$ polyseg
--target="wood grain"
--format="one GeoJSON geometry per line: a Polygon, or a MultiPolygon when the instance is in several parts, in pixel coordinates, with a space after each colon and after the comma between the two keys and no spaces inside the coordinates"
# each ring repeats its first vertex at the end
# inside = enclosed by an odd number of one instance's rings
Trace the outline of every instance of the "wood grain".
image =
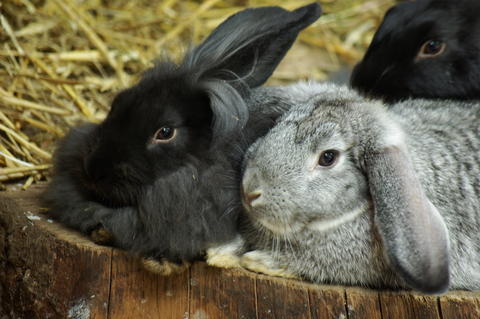
{"type": "Polygon", "coordinates": [[[115,250],[113,256],[111,286],[109,312],[109,318],[122,319],[139,318],[152,319],[157,318],[168,319],[188,317],[188,289],[189,274],[188,270],[180,274],[166,277],[156,275],[145,271],[139,261],[123,252],[115,250]]]}
{"type": "Polygon", "coordinates": [[[41,204],[38,201],[38,193],[31,192],[20,198],[0,196],[0,226],[4,231],[4,249],[0,254],[3,264],[0,274],[0,285],[7,288],[2,290],[1,300],[3,311],[16,318],[84,318],[107,318],[107,313],[112,249],[93,245],[76,233],[68,231],[57,224],[51,223],[43,216],[37,212],[41,204]]]}
{"type": "Polygon", "coordinates": [[[346,304],[345,295],[345,290],[342,288],[332,288],[327,286],[322,289],[314,288],[309,290],[309,300],[311,311],[311,319],[330,319],[347,318],[346,304]]]}
{"type": "Polygon", "coordinates": [[[308,286],[303,286],[295,281],[282,279],[272,278],[265,276],[260,276],[256,281],[257,303],[258,318],[310,318],[311,316],[308,286]]]}
{"type": "Polygon", "coordinates": [[[385,292],[380,294],[381,314],[383,319],[410,319],[414,318],[425,319],[441,319],[436,297],[404,293],[385,292]]]}
{"type": "Polygon", "coordinates": [[[470,293],[467,294],[463,292],[452,292],[444,296],[440,297],[439,300],[442,316],[443,319],[476,319],[480,318],[480,304],[479,293],[474,294],[470,293]]]}
{"type": "Polygon", "coordinates": [[[352,288],[350,287],[346,289],[346,294],[348,317],[350,319],[381,319],[382,315],[380,305],[379,293],[377,291],[359,288],[352,288]]]}
{"type": "Polygon", "coordinates": [[[191,269],[191,278],[190,282],[191,286],[190,318],[195,319],[218,318],[242,318],[247,319],[256,317],[255,290],[255,279],[244,271],[234,270],[221,270],[207,266],[205,263],[196,263],[191,269]]]}

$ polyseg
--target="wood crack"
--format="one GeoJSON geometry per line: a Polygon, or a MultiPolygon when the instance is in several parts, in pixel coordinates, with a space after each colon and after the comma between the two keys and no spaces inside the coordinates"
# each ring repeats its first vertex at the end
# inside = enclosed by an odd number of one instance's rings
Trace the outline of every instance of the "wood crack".
{"type": "Polygon", "coordinates": [[[106,314],[107,319],[111,319],[110,314],[111,309],[110,308],[111,304],[112,288],[112,283],[113,279],[112,276],[113,270],[112,272],[113,266],[113,249],[110,249],[110,263],[109,282],[108,297],[107,301],[106,314]]]}

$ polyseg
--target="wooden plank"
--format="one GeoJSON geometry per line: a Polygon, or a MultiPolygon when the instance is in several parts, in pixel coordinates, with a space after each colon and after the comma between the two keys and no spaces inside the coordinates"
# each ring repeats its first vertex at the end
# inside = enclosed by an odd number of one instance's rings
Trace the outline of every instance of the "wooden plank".
{"type": "Polygon", "coordinates": [[[439,306],[438,308],[437,298],[433,296],[420,295],[403,292],[380,292],[380,299],[382,318],[387,319],[412,319],[416,318],[423,319],[440,319],[439,306]]]}
{"type": "Polygon", "coordinates": [[[451,292],[446,295],[439,298],[442,316],[443,319],[476,319],[480,318],[480,303],[479,301],[480,293],[475,293],[478,295],[471,295],[474,293],[456,292],[451,292]]]}
{"type": "Polygon", "coordinates": [[[380,304],[379,295],[377,291],[373,290],[358,288],[346,288],[346,298],[348,315],[348,319],[382,319],[380,304]]]}
{"type": "Polygon", "coordinates": [[[447,319],[480,318],[480,292],[452,292],[439,298],[404,292],[388,292],[364,289],[314,285],[294,280],[287,280],[255,274],[244,270],[222,270],[209,267],[202,263],[196,263],[189,272],[171,277],[160,277],[144,271],[137,259],[121,251],[93,244],[90,240],[47,219],[41,214],[42,208],[39,199],[45,186],[36,186],[28,191],[0,192],[0,318],[146,318],[186,318],[193,319],[216,318],[333,318],[337,319],[422,318],[447,319]]]}
{"type": "Polygon", "coordinates": [[[94,245],[78,234],[67,230],[57,224],[49,222],[44,216],[38,213],[41,209],[38,189],[27,192],[19,192],[12,195],[5,193],[0,194],[0,229],[3,229],[3,248],[0,252],[0,258],[3,262],[0,271],[0,286],[5,287],[1,291],[0,309],[11,318],[88,318],[107,318],[107,313],[112,249],[94,245]]]}
{"type": "Polygon", "coordinates": [[[309,297],[311,313],[311,319],[330,319],[347,318],[346,304],[345,295],[345,290],[340,287],[336,288],[336,287],[325,286],[320,288],[316,287],[309,290],[309,297]]]}
{"type": "Polygon", "coordinates": [[[190,289],[191,293],[190,314],[190,319],[225,318],[231,319],[240,318],[247,319],[256,318],[255,299],[255,282],[252,275],[240,270],[224,270],[207,266],[205,263],[197,263],[192,266],[191,271],[190,289]]]}
{"type": "Polygon", "coordinates": [[[257,302],[258,318],[310,318],[311,315],[308,286],[294,280],[273,278],[267,276],[259,275],[256,282],[257,302]]]}
{"type": "Polygon", "coordinates": [[[189,274],[188,270],[180,274],[166,277],[156,275],[145,270],[137,258],[132,257],[121,251],[115,250],[113,254],[112,273],[111,291],[109,311],[109,318],[120,319],[129,319],[133,318],[152,319],[156,318],[163,319],[175,319],[188,317],[188,289],[189,274]]]}

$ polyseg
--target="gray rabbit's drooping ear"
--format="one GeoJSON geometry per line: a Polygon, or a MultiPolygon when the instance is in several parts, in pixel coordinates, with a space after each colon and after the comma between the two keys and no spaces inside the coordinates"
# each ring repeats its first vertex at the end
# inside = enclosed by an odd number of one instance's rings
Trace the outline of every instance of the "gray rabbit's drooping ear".
{"type": "Polygon", "coordinates": [[[426,293],[442,293],[448,289],[450,277],[449,266],[449,238],[447,229],[441,216],[425,194],[414,170],[413,165],[403,142],[397,142],[393,145],[386,145],[365,153],[365,164],[369,182],[369,186],[375,210],[375,222],[380,233],[388,260],[401,277],[413,288],[426,293]]]}
{"type": "Polygon", "coordinates": [[[290,12],[279,7],[263,7],[246,9],[230,17],[216,28],[205,41],[196,48],[185,58],[186,62],[197,67],[201,67],[202,77],[212,77],[230,81],[238,81],[251,88],[260,86],[268,79],[294,42],[299,32],[317,20],[321,13],[321,7],[316,3],[310,4],[290,12]]]}

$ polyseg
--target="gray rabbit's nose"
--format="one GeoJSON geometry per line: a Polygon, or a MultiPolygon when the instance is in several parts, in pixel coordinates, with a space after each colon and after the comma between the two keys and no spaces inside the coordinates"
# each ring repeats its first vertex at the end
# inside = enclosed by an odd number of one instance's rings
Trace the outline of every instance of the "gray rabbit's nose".
{"type": "Polygon", "coordinates": [[[261,203],[262,201],[261,195],[262,197],[261,182],[258,168],[252,167],[254,168],[248,168],[245,172],[242,183],[242,197],[244,204],[248,208],[252,208],[261,203]]]}
{"type": "Polygon", "coordinates": [[[251,207],[254,207],[257,202],[258,204],[260,198],[262,194],[262,192],[258,190],[251,192],[244,195],[244,199],[246,204],[251,207]]]}

